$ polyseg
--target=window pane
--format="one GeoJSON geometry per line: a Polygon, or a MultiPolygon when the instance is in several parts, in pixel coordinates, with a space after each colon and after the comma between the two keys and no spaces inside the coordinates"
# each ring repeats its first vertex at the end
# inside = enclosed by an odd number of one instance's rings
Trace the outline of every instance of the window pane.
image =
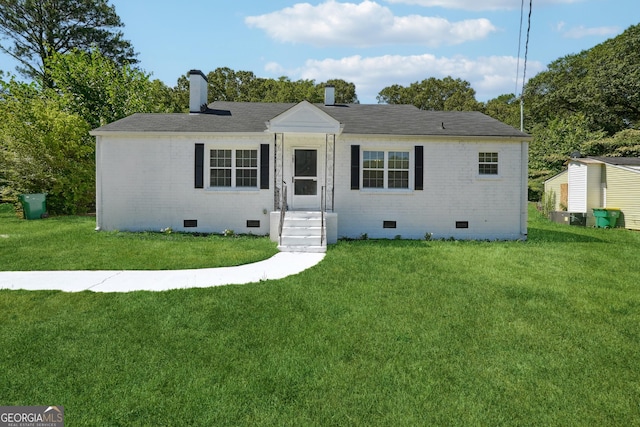
{"type": "Polygon", "coordinates": [[[479,155],[479,175],[498,175],[498,152],[488,152],[484,153],[480,152],[479,155]]]}
{"type": "Polygon", "coordinates": [[[296,149],[295,152],[295,169],[294,174],[298,177],[317,177],[317,150],[312,150],[296,149]]]}
{"type": "Polygon", "coordinates": [[[231,167],[232,163],[231,150],[210,150],[210,167],[231,167]]]}
{"type": "Polygon", "coordinates": [[[388,165],[389,169],[409,169],[409,152],[389,152],[388,161],[388,165]]]}
{"type": "Polygon", "coordinates": [[[210,151],[210,186],[215,187],[231,187],[231,167],[232,163],[231,150],[221,150],[215,149],[210,151]]]}
{"type": "Polygon", "coordinates": [[[363,170],[363,188],[384,188],[384,170],[363,170]]]}
{"type": "Polygon", "coordinates": [[[409,175],[408,171],[389,171],[389,188],[409,188],[409,175]]]}
{"type": "Polygon", "coordinates": [[[294,195],[310,195],[312,196],[317,195],[317,181],[310,179],[296,179],[294,182],[294,195]]]}
{"type": "Polygon", "coordinates": [[[257,167],[257,150],[236,150],[236,167],[257,167]]]}
{"type": "Polygon", "coordinates": [[[363,151],[363,167],[371,169],[371,168],[382,169],[384,168],[384,151],[363,151]]]}
{"type": "Polygon", "coordinates": [[[496,164],[480,164],[479,167],[479,174],[484,175],[497,175],[498,173],[498,165],[496,164]]]}
{"type": "Polygon", "coordinates": [[[257,187],[257,169],[236,169],[236,187],[257,187]]]}
{"type": "Polygon", "coordinates": [[[210,186],[215,187],[231,187],[231,169],[211,169],[210,186]]]}

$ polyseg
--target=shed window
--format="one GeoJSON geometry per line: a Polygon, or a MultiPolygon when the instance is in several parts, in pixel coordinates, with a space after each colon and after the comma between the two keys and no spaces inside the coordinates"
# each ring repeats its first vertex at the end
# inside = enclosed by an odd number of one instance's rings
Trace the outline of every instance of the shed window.
{"type": "Polygon", "coordinates": [[[479,168],[478,170],[480,175],[498,175],[498,152],[479,152],[479,168]]]}

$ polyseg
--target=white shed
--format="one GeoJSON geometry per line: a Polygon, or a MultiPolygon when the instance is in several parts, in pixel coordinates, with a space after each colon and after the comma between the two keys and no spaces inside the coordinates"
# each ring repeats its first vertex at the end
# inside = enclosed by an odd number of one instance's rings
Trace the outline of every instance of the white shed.
{"type": "Polygon", "coordinates": [[[589,157],[570,159],[568,166],[568,212],[587,214],[587,226],[594,225],[593,208],[616,208],[621,210],[622,215],[616,225],[631,229],[640,229],[640,158],[630,157],[589,157]]]}

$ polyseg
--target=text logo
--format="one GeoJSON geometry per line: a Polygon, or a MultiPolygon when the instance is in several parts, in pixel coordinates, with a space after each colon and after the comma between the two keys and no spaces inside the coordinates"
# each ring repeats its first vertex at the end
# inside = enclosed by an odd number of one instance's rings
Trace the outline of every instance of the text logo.
{"type": "Polygon", "coordinates": [[[0,427],[64,427],[64,407],[60,406],[0,406],[0,427]]]}

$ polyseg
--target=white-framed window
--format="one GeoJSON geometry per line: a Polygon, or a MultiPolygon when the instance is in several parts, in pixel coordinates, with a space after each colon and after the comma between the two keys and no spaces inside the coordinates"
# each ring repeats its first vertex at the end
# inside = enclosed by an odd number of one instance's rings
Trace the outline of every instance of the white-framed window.
{"type": "Polygon", "coordinates": [[[371,151],[363,150],[362,177],[362,184],[363,188],[397,189],[409,189],[409,181],[410,155],[409,151],[371,151]]]}
{"type": "Polygon", "coordinates": [[[478,159],[478,171],[479,175],[498,175],[499,169],[498,170],[499,161],[499,157],[497,152],[480,152],[478,159]]]}
{"type": "Polygon", "coordinates": [[[239,149],[235,150],[227,149],[210,149],[210,187],[247,188],[257,188],[258,184],[258,151],[250,149],[249,150],[239,149]]]}

